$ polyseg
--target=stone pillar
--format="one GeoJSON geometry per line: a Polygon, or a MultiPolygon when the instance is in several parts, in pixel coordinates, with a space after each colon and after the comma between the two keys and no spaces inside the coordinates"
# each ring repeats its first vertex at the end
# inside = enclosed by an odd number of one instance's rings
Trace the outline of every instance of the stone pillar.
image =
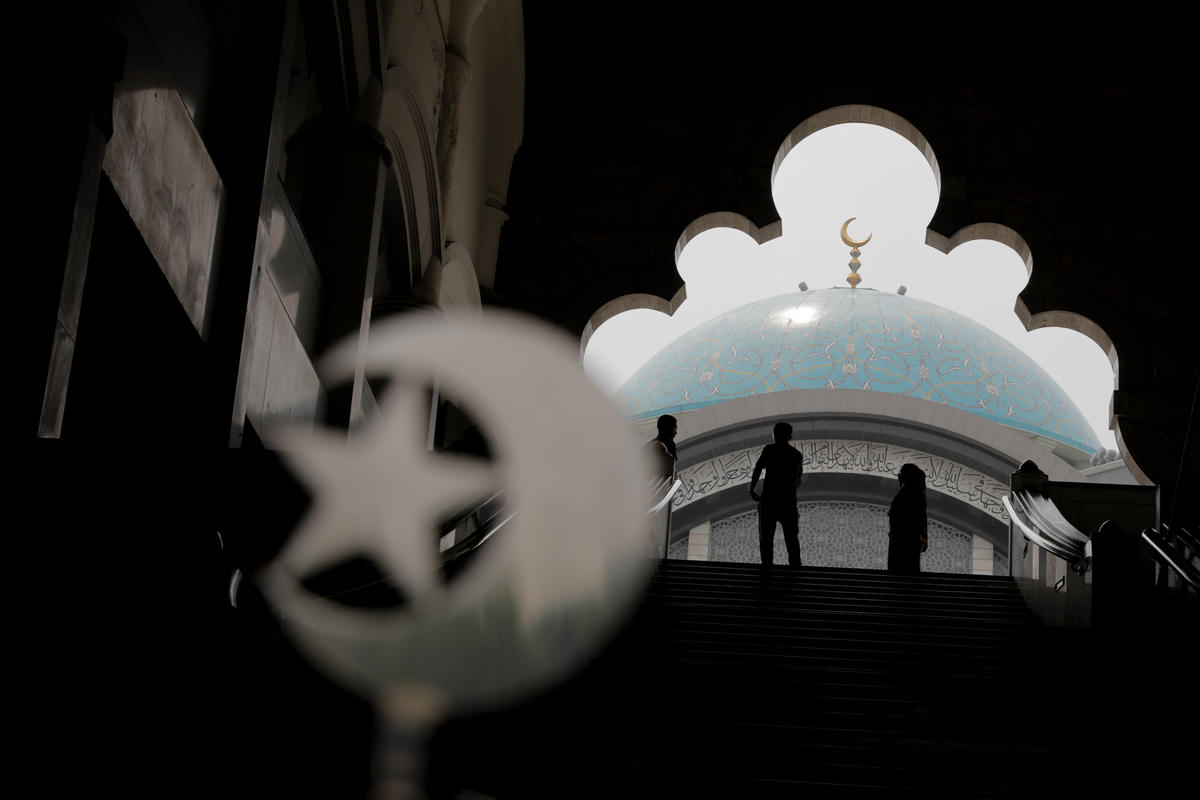
{"type": "Polygon", "coordinates": [[[414,311],[441,311],[435,299],[440,288],[442,269],[441,259],[434,257],[424,271],[418,284],[410,289],[393,286],[384,294],[377,294],[374,299],[371,316],[374,322],[394,315],[414,311]]]}
{"type": "Polygon", "coordinates": [[[99,3],[89,12],[99,29],[96,34],[81,45],[87,49],[79,57],[91,65],[63,104],[68,120],[60,121],[76,135],[62,137],[78,145],[55,156],[75,159],[79,171],[63,170],[69,177],[55,187],[74,191],[71,206],[52,208],[47,215],[54,232],[45,239],[55,242],[65,231],[66,249],[61,253],[47,246],[46,251],[62,259],[50,259],[39,273],[38,289],[26,302],[37,316],[33,345],[27,350],[36,354],[28,365],[19,362],[12,385],[17,387],[18,426],[23,437],[31,428],[24,427],[33,421],[36,408],[36,436],[57,439],[61,432],[96,210],[105,147],[113,132],[112,106],[114,85],[123,75],[127,45],[125,38],[112,29],[107,6],[99,3]],[[52,327],[41,314],[57,305],[52,327]],[[43,331],[52,333],[46,341],[39,338],[43,331]],[[65,224],[53,212],[62,210],[65,224]],[[74,108],[83,109],[76,117],[71,115],[74,108]]]}
{"type": "Polygon", "coordinates": [[[463,49],[448,43],[445,54],[444,84],[439,114],[437,153],[443,211],[442,218],[448,221],[454,219],[451,209],[455,198],[451,197],[454,158],[459,132],[459,103],[470,76],[471,66],[463,49]]]}
{"type": "Polygon", "coordinates": [[[709,520],[689,530],[687,560],[709,561],[709,546],[711,530],[711,523],[709,520]]]}
{"type": "Polygon", "coordinates": [[[79,181],[76,192],[73,221],[63,273],[61,295],[55,322],[52,350],[47,370],[42,406],[38,424],[38,437],[57,438],[61,432],[88,262],[100,182],[101,166],[106,137],[95,124],[88,124],[79,181]]]}
{"type": "Polygon", "coordinates": [[[503,209],[503,200],[489,193],[484,208],[478,250],[478,263],[483,265],[479,280],[480,284],[488,288],[494,288],[496,264],[498,256],[498,246],[501,229],[510,216],[503,209]]]}
{"type": "MultiPolygon", "coordinates": [[[[361,345],[365,343],[370,321],[382,223],[385,190],[391,166],[391,155],[381,134],[372,126],[347,118],[315,118],[303,124],[287,143],[288,159],[285,183],[307,237],[322,280],[322,311],[315,349],[319,352],[349,336],[357,336],[361,345]]],[[[347,427],[361,418],[367,393],[362,364],[357,365],[352,385],[329,387],[327,421],[331,425],[347,427]]]]}
{"type": "Polygon", "coordinates": [[[994,547],[991,542],[976,534],[972,536],[972,574],[979,575],[994,575],[994,547]]]}

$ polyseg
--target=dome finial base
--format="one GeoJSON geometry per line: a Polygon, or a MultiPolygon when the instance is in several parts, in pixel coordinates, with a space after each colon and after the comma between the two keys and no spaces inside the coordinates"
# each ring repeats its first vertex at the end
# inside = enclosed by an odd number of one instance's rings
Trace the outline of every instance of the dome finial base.
{"type": "Polygon", "coordinates": [[[841,237],[843,242],[852,248],[850,252],[851,258],[849,265],[851,272],[846,279],[852,288],[856,288],[861,279],[857,271],[861,264],[858,257],[861,255],[860,247],[868,243],[872,237],[873,233],[869,235],[865,240],[860,241],[856,241],[850,238],[848,232],[848,224],[857,218],[853,217],[846,220],[841,229],[841,237]]]}

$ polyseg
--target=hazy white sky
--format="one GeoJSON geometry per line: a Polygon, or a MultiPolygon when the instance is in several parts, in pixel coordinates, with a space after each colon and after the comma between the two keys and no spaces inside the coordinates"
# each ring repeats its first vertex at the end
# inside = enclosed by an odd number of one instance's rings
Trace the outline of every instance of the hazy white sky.
{"type": "MultiPolygon", "coordinates": [[[[1022,260],[1006,246],[990,241],[970,242],[945,255],[924,244],[925,232],[939,199],[930,165],[908,141],[887,129],[865,124],[843,124],[810,135],[786,156],[771,190],[783,224],[783,236],[760,246],[743,233],[729,229],[710,230],[695,238],[682,253],[677,266],[687,285],[687,299],[672,317],[648,310],[627,311],[601,326],[592,337],[584,357],[584,370],[608,393],[612,395],[639,366],[677,336],[727,310],[758,299],[795,291],[802,280],[812,289],[846,285],[850,249],[839,239],[842,222],[855,216],[848,233],[857,240],[873,237],[862,249],[861,287],[893,292],[903,283],[909,295],[967,315],[1013,342],[1053,376],[1084,413],[1104,446],[1115,449],[1115,436],[1108,429],[1108,412],[1113,376],[1106,356],[1095,343],[1076,332],[1058,328],[1026,332],[1013,311],[1017,295],[1028,281],[1022,260]]],[[[1033,252],[1034,269],[1051,267],[1040,263],[1033,252]]],[[[763,226],[772,220],[753,220],[763,226]]]]}

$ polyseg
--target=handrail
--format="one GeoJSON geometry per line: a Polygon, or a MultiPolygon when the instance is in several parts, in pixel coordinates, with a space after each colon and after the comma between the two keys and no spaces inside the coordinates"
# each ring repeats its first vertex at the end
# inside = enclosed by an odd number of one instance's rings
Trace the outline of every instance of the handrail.
{"type": "Polygon", "coordinates": [[[671,520],[671,501],[682,485],[682,481],[677,479],[671,462],[671,468],[651,479],[649,486],[649,495],[653,503],[647,513],[648,518],[657,517],[652,524],[654,528],[654,535],[657,540],[654,546],[654,553],[661,558],[667,558],[670,550],[671,520]]]}
{"type": "Polygon", "coordinates": [[[1089,541],[1089,537],[1073,526],[1050,499],[1042,495],[1030,494],[1027,499],[1039,523],[1043,524],[1045,530],[1053,535],[1066,540],[1068,547],[1082,548],[1089,541]]]}
{"type": "Polygon", "coordinates": [[[1177,574],[1195,590],[1200,591],[1200,571],[1181,553],[1178,545],[1170,541],[1171,533],[1164,534],[1152,528],[1142,530],[1141,538],[1148,544],[1157,560],[1174,570],[1177,574]]]}
{"type": "MultiPolygon", "coordinates": [[[[442,569],[467,556],[480,547],[517,515],[515,510],[508,510],[502,505],[497,505],[489,516],[479,520],[479,525],[462,539],[438,554],[438,566],[442,569]]],[[[504,490],[499,490],[480,502],[464,507],[446,519],[439,527],[444,536],[476,514],[501,498],[504,490]]],[[[662,497],[647,512],[648,517],[665,508],[682,485],[682,481],[676,479],[662,497]]],[[[344,589],[333,595],[325,595],[326,599],[350,593],[393,581],[391,576],[385,576],[373,581],[344,589]]],[[[241,575],[236,573],[230,585],[231,602],[236,608],[236,594],[241,575]]],[[[668,477],[652,484],[654,489],[667,485],[668,477]]]]}
{"type": "Polygon", "coordinates": [[[485,499],[479,502],[463,506],[450,516],[443,521],[440,526],[441,534],[444,535],[452,531],[474,514],[497,499],[503,494],[503,490],[498,490],[485,499]]]}
{"type": "MultiPolygon", "coordinates": [[[[661,510],[673,497],[682,485],[682,481],[677,479],[665,494],[662,499],[649,509],[646,515],[650,516],[661,510]]],[[[660,481],[656,481],[657,486],[661,486],[666,484],[669,478],[665,478],[660,481]]]]}
{"type": "Polygon", "coordinates": [[[510,521],[516,515],[516,511],[507,511],[502,508],[490,517],[483,521],[481,525],[463,539],[439,554],[439,563],[443,565],[458,559],[473,551],[483,544],[494,534],[510,521]]]}
{"type": "Polygon", "coordinates": [[[1086,572],[1090,567],[1090,539],[1069,523],[1049,498],[1026,491],[1016,491],[1002,497],[1001,501],[1013,522],[1026,539],[1069,563],[1076,572],[1086,572]]]}
{"type": "Polygon", "coordinates": [[[1090,539],[1067,521],[1052,500],[1043,495],[1028,491],[1016,491],[1014,495],[1014,503],[1030,522],[1046,537],[1068,552],[1080,553],[1090,539]]]}
{"type": "Polygon", "coordinates": [[[1195,558],[1200,557],[1200,538],[1183,526],[1175,526],[1173,529],[1171,525],[1162,524],[1168,538],[1174,541],[1177,547],[1181,545],[1191,551],[1191,558],[1195,558]]]}

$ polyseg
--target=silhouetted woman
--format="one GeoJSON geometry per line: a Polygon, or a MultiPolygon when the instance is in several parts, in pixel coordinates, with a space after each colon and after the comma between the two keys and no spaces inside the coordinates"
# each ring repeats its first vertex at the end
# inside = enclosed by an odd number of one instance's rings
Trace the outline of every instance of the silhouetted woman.
{"type": "Polygon", "coordinates": [[[914,464],[904,463],[898,474],[899,489],[888,510],[889,526],[888,571],[906,574],[918,574],[920,570],[920,556],[927,546],[927,516],[925,486],[925,473],[914,464]]]}

